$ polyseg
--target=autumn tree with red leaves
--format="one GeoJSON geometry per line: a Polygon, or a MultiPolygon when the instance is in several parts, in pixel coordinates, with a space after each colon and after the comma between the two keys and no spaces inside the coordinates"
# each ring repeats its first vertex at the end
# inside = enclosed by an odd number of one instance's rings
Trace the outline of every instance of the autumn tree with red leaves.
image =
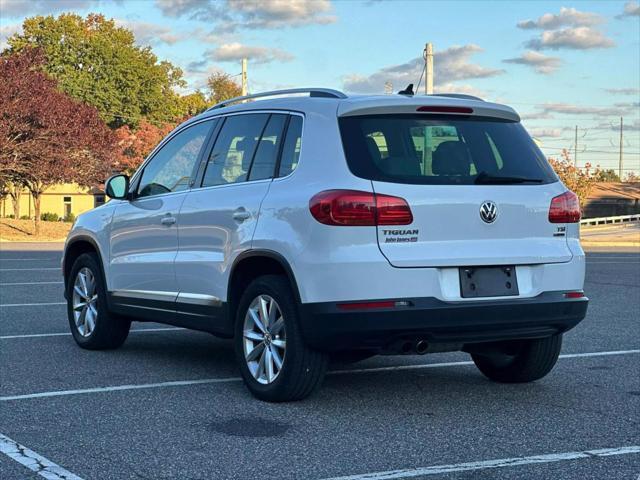
{"type": "Polygon", "coordinates": [[[5,182],[22,185],[28,189],[34,200],[36,236],[39,232],[41,195],[50,186],[61,183],[74,182],[84,186],[90,186],[103,181],[110,172],[116,145],[113,134],[101,119],[95,108],[74,100],[57,89],[56,82],[42,71],[43,57],[37,50],[28,49],[20,53],[0,57],[0,159],[0,178],[5,182]]]}
{"type": "Polygon", "coordinates": [[[172,124],[165,124],[157,126],[145,120],[141,120],[136,130],[133,130],[126,125],[115,130],[119,154],[118,154],[114,168],[131,174],[137,169],[147,156],[176,125],[172,124]]]}

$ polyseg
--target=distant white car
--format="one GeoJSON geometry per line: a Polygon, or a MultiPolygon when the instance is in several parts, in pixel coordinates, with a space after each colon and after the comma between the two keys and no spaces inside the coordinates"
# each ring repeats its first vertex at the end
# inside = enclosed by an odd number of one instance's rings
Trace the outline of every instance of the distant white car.
{"type": "Polygon", "coordinates": [[[415,354],[460,350],[470,353],[478,368],[490,379],[503,382],[527,382],[541,378],[553,368],[561,348],[562,334],[584,319],[588,301],[583,292],[585,258],[579,242],[579,200],[558,179],[511,108],[460,95],[416,96],[349,96],[329,89],[295,89],[251,96],[222,103],[179,126],[161,142],[131,179],[119,174],[108,179],[105,193],[114,200],[79,217],[67,239],[63,263],[70,326],[77,344],[88,349],[118,348],[126,339],[132,320],[163,322],[233,338],[242,376],[251,392],[260,399],[277,402],[305,398],[321,383],[331,353],[354,359],[377,354],[415,354]]]}

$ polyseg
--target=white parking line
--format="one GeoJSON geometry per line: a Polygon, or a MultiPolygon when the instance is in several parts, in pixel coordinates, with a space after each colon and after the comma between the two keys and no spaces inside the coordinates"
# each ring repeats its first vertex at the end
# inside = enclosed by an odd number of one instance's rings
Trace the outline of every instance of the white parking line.
{"type": "Polygon", "coordinates": [[[0,262],[9,261],[60,261],[62,257],[52,257],[34,258],[30,257],[32,258],[0,258],[0,262]]]}
{"type": "Polygon", "coordinates": [[[35,303],[13,304],[0,304],[0,307],[21,307],[40,306],[46,306],[61,305],[65,305],[68,303],[64,302],[54,302],[50,303],[35,303]]]}
{"type": "Polygon", "coordinates": [[[440,475],[456,472],[472,471],[508,467],[576,460],[590,458],[634,454],[640,453],[640,446],[626,446],[624,447],[558,453],[521,457],[507,458],[501,459],[453,464],[414,468],[381,472],[337,477],[328,478],[324,480],[382,480],[403,479],[421,476],[440,475]]]}
{"type": "Polygon", "coordinates": [[[0,433],[0,452],[24,466],[30,470],[43,477],[50,480],[83,480],[81,478],[33,451],[0,433]]]}
{"type": "Polygon", "coordinates": [[[33,271],[54,270],[61,270],[61,267],[47,267],[43,268],[0,268],[0,272],[5,271],[33,271]]]}
{"type": "MultiPolygon", "coordinates": [[[[16,339],[37,338],[41,338],[63,336],[69,336],[73,335],[69,332],[62,332],[60,333],[31,334],[16,335],[12,335],[0,336],[0,340],[16,339]]],[[[187,330],[179,327],[168,327],[166,328],[157,328],[135,329],[130,330],[130,333],[160,332],[168,331],[187,330]]]]}
{"type": "MultiPolygon", "coordinates": [[[[241,382],[241,377],[227,377],[225,378],[214,378],[194,380],[175,381],[143,384],[136,384],[68,390],[42,392],[29,394],[6,396],[0,397],[0,402],[18,400],[64,396],[82,394],[111,392],[116,391],[144,389],[222,383],[241,382]]],[[[474,365],[471,361],[461,361],[459,362],[448,362],[428,364],[407,365],[384,367],[341,370],[328,372],[328,375],[372,373],[381,372],[436,368],[474,365]]],[[[628,350],[597,352],[592,352],[577,354],[560,355],[560,358],[576,358],[634,354],[640,353],[640,349],[635,350],[628,350]]]]}
{"type": "Polygon", "coordinates": [[[4,283],[0,283],[0,286],[13,286],[30,285],[34,285],[55,284],[62,284],[65,282],[59,281],[47,281],[43,282],[22,282],[4,283]]]}

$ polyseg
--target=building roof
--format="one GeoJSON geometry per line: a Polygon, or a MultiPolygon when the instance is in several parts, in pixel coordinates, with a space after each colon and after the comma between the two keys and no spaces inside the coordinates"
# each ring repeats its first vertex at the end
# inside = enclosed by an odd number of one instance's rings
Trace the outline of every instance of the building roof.
{"type": "Polygon", "coordinates": [[[606,198],[627,199],[635,200],[640,199],[640,182],[598,182],[590,191],[588,198],[589,201],[595,201],[606,198]]]}

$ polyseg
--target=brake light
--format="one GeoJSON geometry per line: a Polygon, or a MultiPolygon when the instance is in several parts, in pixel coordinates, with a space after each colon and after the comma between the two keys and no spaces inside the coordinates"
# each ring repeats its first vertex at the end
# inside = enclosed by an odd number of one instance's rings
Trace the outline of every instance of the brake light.
{"type": "Polygon", "coordinates": [[[572,298],[584,298],[585,296],[584,292],[582,291],[571,291],[573,292],[568,292],[564,293],[564,297],[567,298],[571,299],[572,298]]]}
{"type": "Polygon", "coordinates": [[[581,215],[579,200],[576,194],[570,191],[568,191],[558,196],[554,197],[551,201],[548,218],[551,223],[576,223],[580,221],[581,215]]]}
{"type": "Polygon", "coordinates": [[[448,106],[422,106],[417,108],[418,112],[443,113],[451,113],[472,114],[474,109],[468,107],[448,106]]]}
{"type": "Polygon", "coordinates": [[[328,190],[316,194],[310,201],[309,207],[312,215],[318,222],[328,225],[341,226],[406,225],[413,222],[413,216],[409,206],[404,199],[392,196],[352,190],[328,190]]]}
{"type": "Polygon", "coordinates": [[[372,302],[346,303],[341,304],[337,304],[338,308],[344,310],[363,310],[368,309],[389,308],[393,308],[397,305],[395,301],[376,301],[372,302]]]}

